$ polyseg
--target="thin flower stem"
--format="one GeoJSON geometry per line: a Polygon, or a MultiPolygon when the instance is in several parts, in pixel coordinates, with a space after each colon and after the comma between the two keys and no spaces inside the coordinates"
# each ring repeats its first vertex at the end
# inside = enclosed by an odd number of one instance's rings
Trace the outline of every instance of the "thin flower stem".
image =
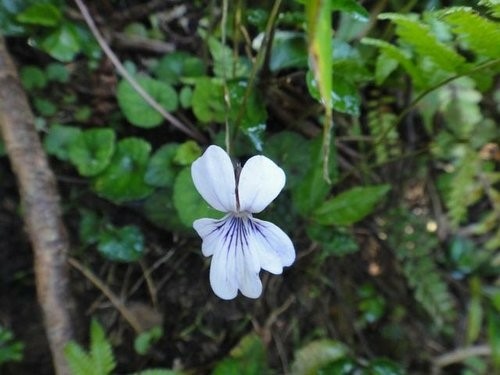
{"type": "Polygon", "coordinates": [[[74,0],[92,33],[103,51],[113,64],[121,76],[129,82],[134,89],[148,104],[165,118],[170,124],[199,142],[205,143],[206,139],[202,134],[184,124],[171,114],[166,111],[154,98],[150,96],[128,72],[112,50],[101,34],[96,25],[86,6],[82,0],[74,0]]]}

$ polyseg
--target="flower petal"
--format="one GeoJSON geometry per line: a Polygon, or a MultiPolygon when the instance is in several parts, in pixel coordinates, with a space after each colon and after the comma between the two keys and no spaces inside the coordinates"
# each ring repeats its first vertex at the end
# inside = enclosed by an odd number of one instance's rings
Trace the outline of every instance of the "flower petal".
{"type": "Polygon", "coordinates": [[[276,274],[282,273],[282,266],[289,266],[295,261],[295,250],[292,242],[286,233],[282,231],[279,227],[272,223],[254,218],[251,219],[252,245],[255,251],[257,251],[261,267],[269,272],[276,274]]]}
{"type": "Polygon", "coordinates": [[[286,177],[284,171],[268,158],[262,155],[258,155],[251,158],[246,162],[242,169],[239,177],[238,190],[238,194],[240,207],[240,211],[245,211],[253,213],[260,212],[273,201],[285,185],[286,177]]]}
{"type": "Polygon", "coordinates": [[[205,201],[218,211],[225,212],[232,212],[236,210],[236,205],[235,178],[233,165],[228,155],[221,147],[211,145],[200,158],[193,162],[191,169],[192,178],[196,188],[205,201]]]}
{"type": "Polygon", "coordinates": [[[260,261],[257,253],[251,245],[253,238],[251,230],[251,218],[235,216],[230,214],[219,220],[205,218],[197,220],[193,223],[194,228],[203,239],[202,250],[205,256],[213,255],[210,271],[210,283],[216,295],[223,299],[231,299],[236,297],[238,289],[246,296],[252,298],[257,298],[262,293],[262,285],[258,275],[260,270],[260,261]]]}
{"type": "Polygon", "coordinates": [[[216,249],[221,246],[220,243],[221,239],[220,238],[221,230],[227,217],[227,216],[219,220],[215,219],[204,218],[196,220],[193,224],[193,227],[202,239],[202,251],[203,255],[207,257],[213,255],[216,249]]]}

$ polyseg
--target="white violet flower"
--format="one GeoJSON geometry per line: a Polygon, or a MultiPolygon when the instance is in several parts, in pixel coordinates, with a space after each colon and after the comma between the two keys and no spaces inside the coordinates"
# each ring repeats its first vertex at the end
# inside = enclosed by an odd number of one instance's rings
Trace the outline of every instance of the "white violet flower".
{"type": "Polygon", "coordinates": [[[249,159],[239,171],[235,170],[228,154],[219,146],[210,146],[201,157],[192,164],[191,171],[195,187],[206,202],[219,211],[227,213],[222,219],[203,218],[194,221],[193,226],[202,239],[202,253],[206,256],[213,256],[210,271],[210,283],[216,295],[225,300],[236,298],[239,289],[244,296],[257,299],[262,293],[262,284],[258,274],[263,269],[274,274],[281,274],[284,266],[289,266],[295,261],[295,249],[290,239],[282,230],[272,223],[254,218],[252,214],[260,212],[273,201],[285,185],[286,176],[283,170],[267,157],[259,155],[249,159]]]}

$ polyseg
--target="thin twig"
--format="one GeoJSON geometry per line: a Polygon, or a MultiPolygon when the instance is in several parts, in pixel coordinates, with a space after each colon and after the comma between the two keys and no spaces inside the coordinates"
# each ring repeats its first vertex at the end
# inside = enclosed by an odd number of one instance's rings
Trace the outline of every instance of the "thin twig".
{"type": "Polygon", "coordinates": [[[456,363],[462,362],[468,358],[478,356],[490,356],[492,352],[490,346],[486,345],[479,345],[470,347],[457,349],[451,352],[446,353],[437,357],[433,360],[432,375],[439,375],[442,368],[456,363]]]}
{"type": "Polygon", "coordinates": [[[116,309],[120,312],[123,317],[130,325],[137,334],[143,332],[142,325],[136,317],[127,307],[122,301],[100,278],[74,258],[70,258],[68,261],[70,265],[76,269],[81,273],[97,288],[106,296],[116,309]]]}
{"type": "Polygon", "coordinates": [[[205,143],[205,137],[200,133],[194,129],[191,129],[165,110],[154,98],[149,95],[128,72],[102,36],[95,23],[86,6],[82,0],[75,0],[75,1],[87,24],[103,51],[115,67],[120,75],[129,82],[129,83],[134,89],[146,102],[148,104],[159,113],[172,125],[184,133],[200,142],[205,143]]]}

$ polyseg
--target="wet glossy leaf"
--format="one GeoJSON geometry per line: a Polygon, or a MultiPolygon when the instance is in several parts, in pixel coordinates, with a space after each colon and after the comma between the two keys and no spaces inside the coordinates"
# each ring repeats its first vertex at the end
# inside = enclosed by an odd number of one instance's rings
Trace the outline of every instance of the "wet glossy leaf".
{"type": "Polygon", "coordinates": [[[351,14],[356,20],[366,22],[369,20],[369,14],[367,10],[356,0],[332,0],[331,2],[332,10],[338,10],[347,13],[351,14]]]}
{"type": "Polygon", "coordinates": [[[149,161],[145,175],[145,181],[150,185],[158,187],[173,186],[174,179],[179,169],[174,160],[180,144],[174,143],[170,143],[163,146],[155,152],[149,161]]]}
{"type": "Polygon", "coordinates": [[[150,144],[141,139],[135,138],[127,138],[120,141],[117,145],[116,150],[108,166],[94,181],[93,185],[96,192],[103,197],[118,203],[135,200],[143,199],[152,193],[153,188],[145,183],[144,178],[151,148],[150,144]]]}
{"type": "Polygon", "coordinates": [[[270,64],[270,69],[273,71],[295,67],[296,68],[302,68],[307,67],[308,58],[307,51],[307,42],[303,33],[276,30],[273,40],[273,46],[271,51],[270,64]]]}
{"type": "Polygon", "coordinates": [[[222,217],[222,214],[212,208],[205,202],[196,189],[192,180],[190,167],[185,167],[178,175],[175,181],[173,193],[173,199],[174,205],[183,224],[187,227],[191,228],[194,221],[200,218],[218,218],[222,217]]]}
{"type": "Polygon", "coordinates": [[[313,218],[319,223],[325,225],[335,225],[346,226],[358,222],[368,215],[374,210],[377,203],[383,199],[390,189],[390,185],[373,185],[375,186],[357,187],[353,188],[340,194],[326,202],[316,209],[313,214],[313,218]]]}
{"type": "Polygon", "coordinates": [[[144,240],[143,235],[139,228],[135,226],[130,225],[120,228],[109,226],[100,232],[99,237],[99,241],[97,247],[98,251],[106,258],[113,261],[128,262],[136,261],[142,257],[144,249],[144,240]]]}
{"type": "Polygon", "coordinates": [[[104,170],[109,164],[115,149],[115,134],[114,130],[107,128],[102,129],[91,129],[80,133],[69,146],[68,155],[70,160],[77,168],[79,173],[83,176],[95,176],[104,170]]]}
{"type": "MultiPolygon", "coordinates": [[[[126,80],[122,80],[119,84],[117,90],[117,97],[118,103],[125,116],[130,123],[136,126],[144,128],[152,128],[161,125],[164,120],[161,114],[151,107],[126,80]]],[[[142,76],[136,78],[140,86],[147,92],[168,112],[172,112],[176,110],[178,106],[178,99],[176,91],[168,84],[148,77],[142,76]]]]}

